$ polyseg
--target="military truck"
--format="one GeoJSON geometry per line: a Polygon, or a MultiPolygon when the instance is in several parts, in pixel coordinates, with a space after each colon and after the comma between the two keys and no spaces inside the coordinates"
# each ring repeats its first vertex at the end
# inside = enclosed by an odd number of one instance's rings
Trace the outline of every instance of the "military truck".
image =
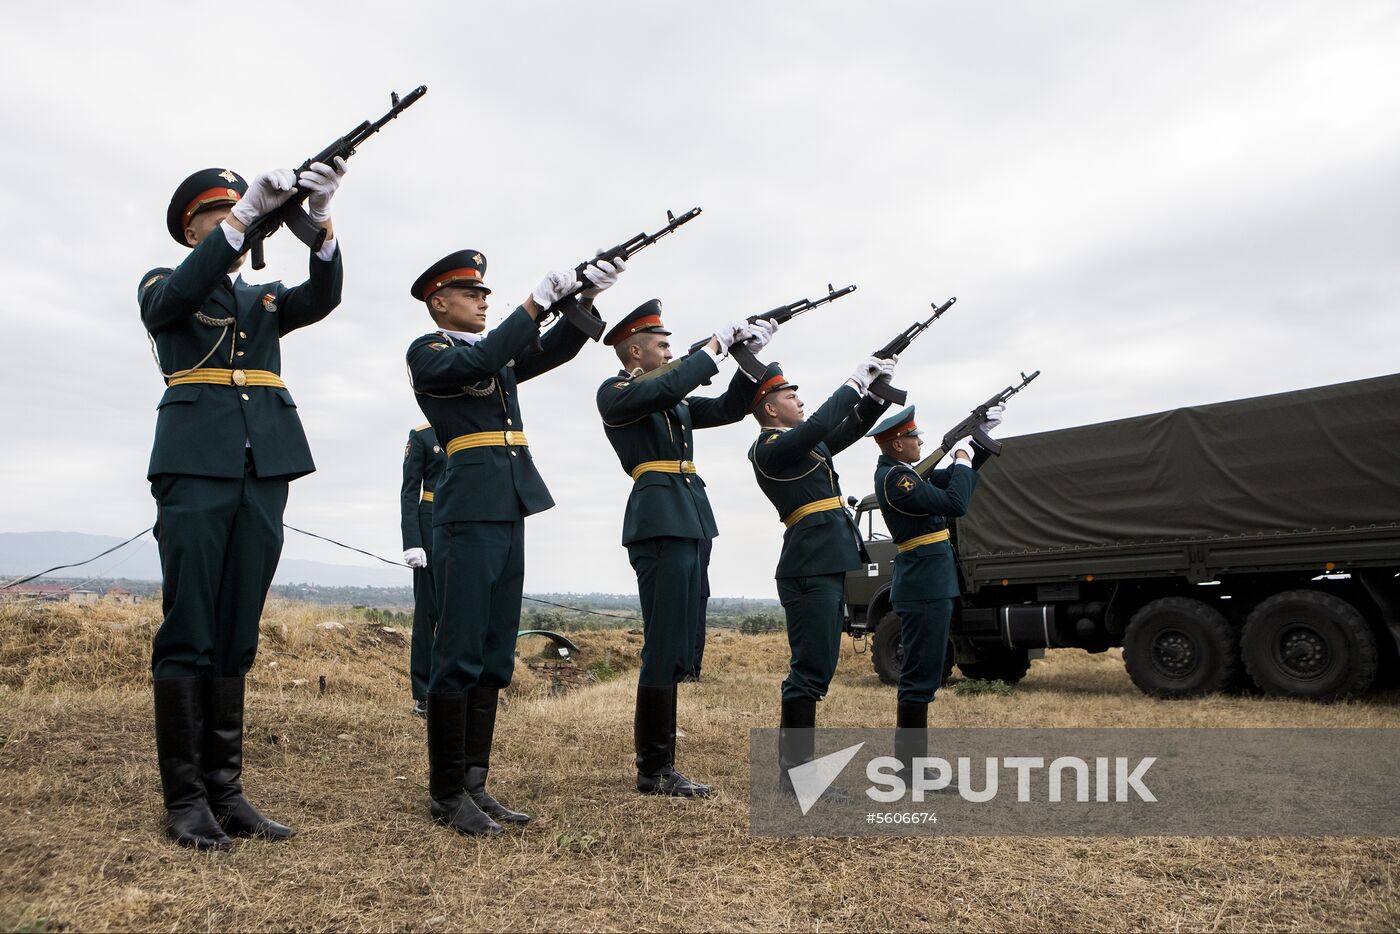
{"type": "MultiPolygon", "coordinates": [[[[1252,687],[1269,694],[1328,700],[1360,694],[1382,680],[1396,680],[1400,640],[1400,374],[1004,439],[1004,453],[986,463],[968,514],[950,525],[964,594],[955,604],[949,659],[967,677],[1018,681],[1044,648],[1077,647],[1098,653],[1120,645],[1130,678],[1144,692],[1167,699],[1252,687]]],[[[845,631],[858,638],[870,636],[870,653],[881,680],[896,684],[902,659],[898,616],[891,609],[889,587],[895,553],[873,495],[850,500],[873,564],[847,575],[845,631]]]]}

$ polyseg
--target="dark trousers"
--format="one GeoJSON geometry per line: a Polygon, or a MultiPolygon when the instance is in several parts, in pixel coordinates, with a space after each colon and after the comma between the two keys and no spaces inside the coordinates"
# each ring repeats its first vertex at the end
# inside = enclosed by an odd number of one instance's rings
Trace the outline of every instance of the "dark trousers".
{"type": "Polygon", "coordinates": [[[283,546],[283,518],[288,492],[287,478],[257,478],[249,456],[243,478],[233,479],[161,474],[151,484],[158,508],[154,531],[162,564],[163,621],[152,642],[152,669],[155,680],[196,676],[241,677],[251,669],[256,653],[261,615],[283,546]]]}
{"type": "Polygon", "coordinates": [[[435,526],[433,538],[433,578],[437,589],[439,618],[434,638],[428,689],[430,693],[463,693],[476,686],[504,688],[511,682],[521,608],[524,573],[524,521],[507,522],[456,522],[435,526]]]}
{"type": "Polygon", "coordinates": [[[700,539],[657,537],[627,545],[630,561],[637,575],[644,622],[644,635],[639,682],[642,686],[661,687],[677,684],[692,670],[701,591],[700,539]]]}
{"type": "Polygon", "coordinates": [[[785,612],[787,633],[791,652],[789,673],[782,685],[782,700],[808,699],[819,700],[825,696],[837,666],[841,637],[844,573],[829,574],[777,579],[779,597],[785,612]]]}
{"type": "Polygon", "coordinates": [[[414,607],[410,662],[410,675],[412,696],[415,701],[425,701],[430,681],[432,662],[433,642],[438,620],[438,601],[432,567],[432,551],[427,551],[429,565],[422,568],[415,568],[413,572],[414,607]]]}
{"type": "Polygon", "coordinates": [[[708,568],[712,553],[713,539],[700,539],[701,578],[701,596],[699,602],[696,637],[694,647],[693,674],[700,676],[706,639],[708,601],[711,594],[708,568]]]}
{"type": "Polygon", "coordinates": [[[949,598],[895,603],[894,608],[901,619],[901,641],[904,655],[897,700],[901,703],[928,703],[933,701],[936,690],[941,684],[952,614],[953,600],[949,598]]]}

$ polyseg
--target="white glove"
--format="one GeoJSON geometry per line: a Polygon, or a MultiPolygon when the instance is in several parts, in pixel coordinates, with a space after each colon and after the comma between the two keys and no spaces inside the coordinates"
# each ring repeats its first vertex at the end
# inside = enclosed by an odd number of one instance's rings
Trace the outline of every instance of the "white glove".
{"type": "Polygon", "coordinates": [[[535,288],[531,296],[535,303],[543,309],[547,309],[565,297],[573,293],[578,282],[574,269],[550,271],[535,288]]]}
{"type": "Polygon", "coordinates": [[[721,353],[727,353],[730,347],[737,341],[745,340],[754,335],[747,320],[736,320],[718,330],[713,336],[720,345],[721,353]]]}
{"type": "Polygon", "coordinates": [[[620,257],[612,260],[596,259],[586,266],[583,273],[586,285],[581,294],[587,297],[594,297],[610,287],[616,283],[620,275],[626,268],[624,261],[620,257]]]}
{"type": "Polygon", "coordinates": [[[411,548],[404,551],[403,555],[405,563],[414,568],[423,568],[427,566],[427,557],[424,548],[411,548]]]}
{"type": "Polygon", "coordinates": [[[776,333],[779,327],[779,323],[766,319],[761,319],[748,325],[749,331],[754,335],[745,342],[746,347],[750,352],[756,353],[765,347],[776,333]]]}
{"type": "Polygon", "coordinates": [[[861,361],[851,375],[850,380],[856,384],[859,391],[862,395],[867,391],[870,384],[881,372],[882,360],[872,356],[861,361]]]}
{"type": "Polygon", "coordinates": [[[879,378],[882,376],[891,381],[893,380],[893,375],[897,361],[897,359],[879,360],[879,371],[875,379],[879,378]]]}
{"type": "Polygon", "coordinates": [[[955,458],[953,462],[954,465],[961,463],[967,466],[971,467],[971,459],[975,454],[970,437],[958,441],[948,453],[955,458]],[[964,461],[955,456],[960,452],[966,453],[968,460],[964,461]]]}
{"type": "Polygon", "coordinates": [[[984,431],[989,432],[1001,424],[1003,420],[1005,406],[1000,404],[988,408],[988,416],[983,428],[984,431]]]}
{"type": "Polygon", "coordinates": [[[255,177],[245,193],[232,209],[231,215],[246,227],[251,225],[260,217],[278,208],[295,193],[296,177],[291,169],[276,169],[261,174],[255,177]]]}
{"type": "Polygon", "coordinates": [[[307,202],[308,214],[312,221],[320,225],[329,219],[329,203],[348,168],[345,160],[338,156],[333,159],[334,167],[318,162],[313,164],[298,176],[297,182],[300,189],[311,192],[307,202]]]}

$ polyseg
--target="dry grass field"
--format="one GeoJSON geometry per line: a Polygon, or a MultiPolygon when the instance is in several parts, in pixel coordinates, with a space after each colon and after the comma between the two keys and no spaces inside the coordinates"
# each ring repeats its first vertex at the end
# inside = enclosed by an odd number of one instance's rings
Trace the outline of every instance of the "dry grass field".
{"type": "MultiPolygon", "coordinates": [[[[248,699],[247,784],[253,801],[301,831],[285,846],[244,841],[225,854],[182,851],[161,837],[146,655],[159,607],[140,606],[0,606],[0,930],[897,930],[1397,930],[1400,920],[1400,842],[1388,839],[972,838],[783,840],[750,837],[747,828],[747,729],[775,725],[777,688],[786,660],[783,636],[715,635],[703,684],[683,686],[681,768],[721,789],[713,800],[692,802],[640,797],[630,789],[630,712],[640,638],[621,630],[578,633],[583,665],[608,664],[615,677],[552,697],[546,679],[522,665],[500,725],[491,784],[503,799],[537,817],[527,829],[487,843],[463,838],[427,822],[423,723],[408,715],[406,633],[386,632],[344,612],[292,604],[270,605],[248,699]],[[346,623],[344,630],[316,628],[332,618],[346,623]]],[[[1395,693],[1333,707],[1238,696],[1172,703],[1148,700],[1131,687],[1116,651],[1095,657],[1067,649],[1037,663],[1012,696],[942,694],[931,713],[938,724],[960,726],[1400,726],[1395,693]]],[[[826,726],[890,723],[895,697],[847,643],[841,669],[822,714],[826,726]]]]}

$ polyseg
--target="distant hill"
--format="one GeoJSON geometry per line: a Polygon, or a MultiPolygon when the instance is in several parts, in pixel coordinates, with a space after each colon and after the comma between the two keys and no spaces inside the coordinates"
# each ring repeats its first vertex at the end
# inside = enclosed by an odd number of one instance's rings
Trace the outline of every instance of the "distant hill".
{"type": "MultiPolygon", "coordinates": [[[[45,532],[0,533],[0,578],[7,580],[55,566],[84,560],[122,542],[121,538],[83,533],[45,532]]],[[[280,562],[274,584],[307,583],[330,587],[399,587],[412,586],[409,569],[398,569],[385,564],[346,565],[285,558],[280,562]]],[[[81,568],[56,572],[50,576],[71,578],[77,575],[98,578],[117,578],[158,581],[161,575],[156,543],[147,535],[117,551],[81,568]]]]}

